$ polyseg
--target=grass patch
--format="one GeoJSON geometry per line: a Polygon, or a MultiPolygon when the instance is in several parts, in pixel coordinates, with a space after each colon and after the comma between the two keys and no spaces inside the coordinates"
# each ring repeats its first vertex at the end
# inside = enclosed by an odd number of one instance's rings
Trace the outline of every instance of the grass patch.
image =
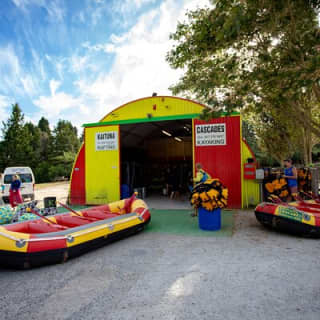
{"type": "Polygon", "coordinates": [[[170,234],[193,236],[212,236],[219,237],[232,236],[233,222],[233,218],[234,214],[233,211],[221,211],[221,229],[217,231],[205,231],[200,229],[198,225],[198,217],[190,217],[190,210],[163,210],[151,209],[151,220],[150,224],[146,227],[146,232],[154,232],[170,234]]]}

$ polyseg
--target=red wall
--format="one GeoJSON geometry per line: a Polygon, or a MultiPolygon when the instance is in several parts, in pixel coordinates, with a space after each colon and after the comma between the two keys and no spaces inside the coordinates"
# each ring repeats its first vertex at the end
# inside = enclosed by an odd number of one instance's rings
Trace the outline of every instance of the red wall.
{"type": "Polygon", "coordinates": [[[241,139],[240,132],[241,128],[240,123],[240,116],[233,116],[229,117],[224,117],[211,120],[207,122],[199,120],[194,120],[194,126],[198,124],[217,123],[226,123],[226,145],[204,146],[196,146],[196,138],[194,141],[195,163],[201,163],[205,171],[207,171],[213,178],[217,178],[229,189],[229,194],[228,207],[233,208],[241,208],[241,139]]]}
{"type": "Polygon", "coordinates": [[[70,204],[76,205],[76,204],[80,205],[84,205],[86,201],[85,197],[86,193],[85,188],[85,145],[83,144],[79,152],[72,172],[70,190],[70,204]]]}

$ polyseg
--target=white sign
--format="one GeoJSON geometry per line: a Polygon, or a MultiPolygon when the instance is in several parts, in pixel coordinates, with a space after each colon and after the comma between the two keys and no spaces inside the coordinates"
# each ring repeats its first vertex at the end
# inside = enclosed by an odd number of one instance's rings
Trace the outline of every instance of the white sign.
{"type": "Polygon", "coordinates": [[[211,146],[226,145],[226,124],[224,123],[221,123],[217,124],[205,124],[197,125],[195,126],[196,136],[196,146],[211,146]]]}
{"type": "Polygon", "coordinates": [[[96,151],[103,151],[114,150],[118,150],[118,132],[116,131],[109,131],[105,132],[97,132],[95,138],[95,145],[96,151]]]}
{"type": "Polygon", "coordinates": [[[264,170],[262,169],[256,169],[256,179],[263,180],[264,178],[264,170]]]}

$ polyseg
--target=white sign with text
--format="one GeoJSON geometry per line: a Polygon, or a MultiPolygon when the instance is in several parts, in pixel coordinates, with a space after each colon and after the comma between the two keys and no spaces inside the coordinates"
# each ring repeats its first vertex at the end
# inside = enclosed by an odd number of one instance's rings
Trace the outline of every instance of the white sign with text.
{"type": "Polygon", "coordinates": [[[200,124],[195,126],[196,137],[196,146],[213,146],[226,145],[226,124],[224,123],[219,123],[217,124],[200,124]]]}
{"type": "Polygon", "coordinates": [[[118,132],[116,131],[108,131],[106,132],[97,132],[95,138],[95,147],[96,151],[101,151],[118,150],[118,132]]]}

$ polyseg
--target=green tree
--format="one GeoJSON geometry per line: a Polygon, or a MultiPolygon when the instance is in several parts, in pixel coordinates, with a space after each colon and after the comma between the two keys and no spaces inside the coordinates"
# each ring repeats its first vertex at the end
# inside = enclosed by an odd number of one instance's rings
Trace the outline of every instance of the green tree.
{"type": "Polygon", "coordinates": [[[30,144],[31,150],[30,148],[30,153],[26,159],[27,162],[30,167],[34,168],[38,165],[41,160],[40,148],[41,142],[41,132],[39,128],[31,123],[32,122],[25,123],[25,127],[29,134],[30,138],[30,144]]]}
{"type": "Polygon", "coordinates": [[[208,117],[216,116],[218,112],[244,109],[249,110],[262,119],[266,113],[268,116],[279,115],[273,119],[273,130],[278,130],[279,136],[285,131],[284,122],[275,123],[282,119],[290,120],[296,128],[302,127],[304,145],[305,161],[311,158],[311,133],[320,136],[319,110],[320,96],[320,54],[320,35],[317,15],[320,5],[320,1],[291,0],[220,0],[212,1],[213,7],[187,12],[188,22],[178,24],[177,31],[170,37],[177,42],[167,56],[167,60],[173,68],[184,68],[185,72],[179,82],[171,88],[173,94],[181,93],[205,103],[211,107],[203,116],[208,117]]]}
{"type": "Polygon", "coordinates": [[[40,147],[39,145],[40,151],[40,157],[41,161],[48,161],[51,156],[51,154],[53,151],[53,139],[49,124],[49,122],[46,118],[42,117],[39,121],[38,123],[38,127],[40,131],[40,147]]]}
{"type": "Polygon", "coordinates": [[[2,168],[9,166],[21,166],[30,165],[30,155],[32,155],[32,136],[28,128],[24,123],[24,116],[18,104],[12,105],[12,112],[9,118],[6,122],[3,122],[2,135],[3,133],[3,140],[1,144],[1,159],[0,159],[2,168]]]}
{"type": "Polygon", "coordinates": [[[64,152],[70,152],[75,153],[78,151],[79,147],[79,140],[77,134],[77,128],[73,126],[72,125],[70,121],[63,120],[59,120],[56,126],[53,131],[54,139],[54,145],[57,153],[60,154],[64,152]]]}
{"type": "Polygon", "coordinates": [[[43,132],[48,133],[46,134],[51,135],[51,131],[50,129],[49,122],[46,118],[42,117],[41,118],[38,123],[38,128],[43,132]]]}
{"type": "Polygon", "coordinates": [[[53,151],[51,155],[50,162],[55,167],[50,168],[50,175],[51,179],[57,178],[59,176],[69,176],[71,172],[73,163],[77,153],[80,146],[79,139],[77,135],[77,127],[72,126],[71,122],[63,120],[59,120],[56,126],[53,131],[53,151]]]}

